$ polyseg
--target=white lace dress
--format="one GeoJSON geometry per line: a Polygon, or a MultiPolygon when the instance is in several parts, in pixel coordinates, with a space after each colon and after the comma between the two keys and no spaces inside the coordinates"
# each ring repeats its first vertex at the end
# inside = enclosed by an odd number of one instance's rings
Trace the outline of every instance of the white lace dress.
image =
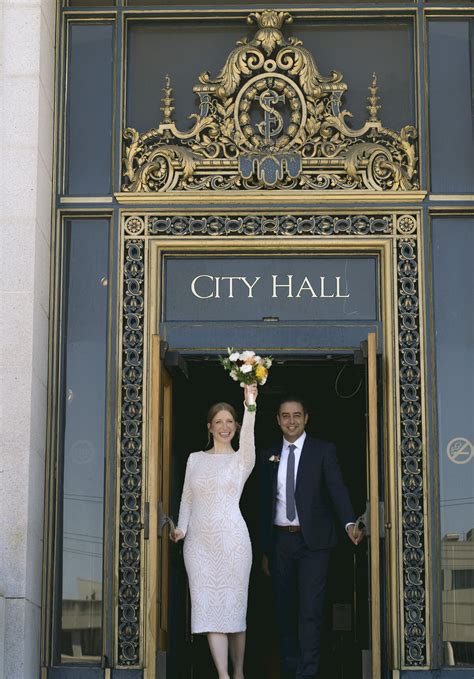
{"type": "Polygon", "coordinates": [[[245,631],[249,579],[252,560],[252,552],[248,529],[240,511],[239,502],[244,485],[255,464],[254,423],[256,413],[245,410],[240,436],[240,447],[236,453],[217,454],[201,451],[192,453],[188,458],[179,515],[178,526],[185,534],[184,545],[184,559],[190,586],[192,611],[191,618],[191,629],[193,633],[219,632],[224,633],[245,631]]]}

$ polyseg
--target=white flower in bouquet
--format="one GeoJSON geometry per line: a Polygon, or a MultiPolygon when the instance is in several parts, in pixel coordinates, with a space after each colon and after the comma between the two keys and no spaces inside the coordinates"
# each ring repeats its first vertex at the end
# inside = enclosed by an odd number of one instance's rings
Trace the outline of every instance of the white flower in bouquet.
{"type": "Polygon", "coordinates": [[[230,361],[234,362],[238,361],[240,357],[240,353],[238,352],[232,352],[231,354],[230,352],[229,359],[230,361]]]}
{"type": "Polygon", "coordinates": [[[253,371],[253,366],[250,364],[244,364],[240,367],[240,371],[245,374],[249,373],[253,371]]]}

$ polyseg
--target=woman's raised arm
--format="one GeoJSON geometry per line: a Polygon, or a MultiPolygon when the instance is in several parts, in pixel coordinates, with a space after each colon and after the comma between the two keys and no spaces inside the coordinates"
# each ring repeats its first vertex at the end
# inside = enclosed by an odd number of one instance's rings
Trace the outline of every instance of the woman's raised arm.
{"type": "Polygon", "coordinates": [[[257,384],[253,384],[244,386],[245,404],[244,416],[240,433],[239,452],[240,457],[239,464],[245,469],[250,472],[253,468],[255,464],[255,439],[254,434],[255,418],[256,410],[249,411],[247,407],[249,394],[253,393],[253,402],[255,402],[258,394],[257,384]]]}

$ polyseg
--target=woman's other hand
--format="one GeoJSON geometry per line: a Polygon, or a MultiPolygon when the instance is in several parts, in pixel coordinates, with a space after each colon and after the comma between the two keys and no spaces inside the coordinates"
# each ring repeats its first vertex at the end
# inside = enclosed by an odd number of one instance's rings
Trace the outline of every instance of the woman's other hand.
{"type": "Polygon", "coordinates": [[[256,401],[258,394],[258,388],[257,383],[252,383],[254,384],[246,385],[244,387],[244,394],[245,402],[248,406],[251,403],[256,401]],[[253,394],[253,399],[248,397],[253,394]]]}
{"type": "Polygon", "coordinates": [[[170,530],[169,536],[170,540],[176,543],[184,539],[185,535],[183,531],[181,529],[177,528],[172,532],[170,530]]]}

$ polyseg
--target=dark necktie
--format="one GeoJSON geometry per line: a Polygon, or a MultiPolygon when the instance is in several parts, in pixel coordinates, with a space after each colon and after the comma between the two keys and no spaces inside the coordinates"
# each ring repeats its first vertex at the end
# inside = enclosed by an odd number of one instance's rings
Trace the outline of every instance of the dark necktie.
{"type": "Polygon", "coordinates": [[[288,448],[287,476],[286,477],[286,514],[289,521],[293,521],[296,516],[295,495],[294,491],[295,487],[295,453],[294,453],[296,446],[292,444],[288,448]]]}

